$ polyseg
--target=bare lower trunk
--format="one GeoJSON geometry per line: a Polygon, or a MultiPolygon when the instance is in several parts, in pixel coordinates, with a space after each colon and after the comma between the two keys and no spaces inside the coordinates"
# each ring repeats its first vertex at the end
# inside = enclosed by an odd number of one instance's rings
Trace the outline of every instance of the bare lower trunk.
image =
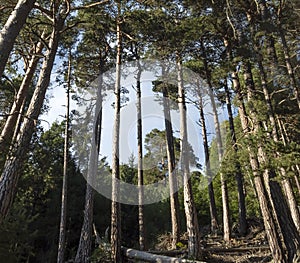
{"type": "MultiPolygon", "coordinates": [[[[119,146],[120,114],[120,93],[121,85],[120,87],[121,73],[121,35],[120,22],[118,17],[117,26],[117,52],[116,71],[115,94],[115,110],[114,123],[113,140],[112,163],[112,198],[111,221],[111,258],[114,263],[118,263],[122,262],[121,253],[121,209],[120,204],[118,201],[120,192],[119,185],[120,174],[119,167],[119,146]]],[[[120,3],[118,3],[119,14],[120,16],[120,3]]]]}
{"type": "Polygon", "coordinates": [[[90,261],[91,252],[92,244],[92,235],[93,227],[92,229],[93,222],[93,218],[94,196],[94,190],[91,185],[87,182],[86,186],[85,203],[83,224],[81,229],[81,233],[79,243],[74,263],[89,263],[90,261]]]}
{"type": "Polygon", "coordinates": [[[190,178],[189,161],[189,154],[187,148],[188,141],[187,140],[188,136],[187,131],[186,108],[185,101],[185,93],[183,84],[182,67],[182,62],[180,57],[177,53],[178,86],[178,100],[180,116],[180,128],[181,150],[181,163],[184,182],[184,187],[183,191],[184,195],[184,204],[186,219],[188,238],[188,251],[189,257],[197,258],[201,256],[200,243],[200,237],[199,228],[196,209],[195,208],[192,190],[190,178]]]}
{"type": "Polygon", "coordinates": [[[211,225],[211,229],[212,233],[216,233],[217,229],[218,229],[217,212],[215,200],[211,170],[210,160],[209,155],[209,147],[208,142],[206,125],[203,106],[202,94],[199,91],[199,101],[200,121],[202,128],[202,137],[204,149],[205,157],[206,171],[208,179],[208,187],[209,201],[210,209],[211,225]]]}
{"type": "Polygon", "coordinates": [[[13,48],[16,39],[20,31],[24,25],[29,14],[33,7],[36,0],[19,0],[16,6],[6,22],[4,26],[0,32],[0,78],[3,73],[10,54],[13,48]]]}
{"type": "Polygon", "coordinates": [[[52,32],[49,43],[49,47],[42,66],[37,85],[27,112],[27,115],[19,135],[14,149],[13,150],[13,154],[5,163],[0,181],[0,223],[8,212],[14,197],[19,177],[19,172],[22,166],[32,135],[44,101],[46,91],[49,85],[50,80],[50,76],[58,46],[59,38],[59,33],[62,29],[64,24],[64,18],[60,17],[57,17],[55,27],[52,32]]]}
{"type": "Polygon", "coordinates": [[[141,94],[141,84],[140,80],[142,71],[141,68],[139,60],[138,62],[137,87],[137,129],[138,151],[138,175],[139,197],[138,219],[139,225],[139,242],[140,250],[144,250],[145,248],[144,224],[144,193],[143,186],[144,182],[143,175],[143,147],[142,126],[142,115],[141,94]]]}
{"type": "Polygon", "coordinates": [[[100,75],[98,78],[98,87],[96,101],[95,113],[93,123],[93,132],[91,140],[91,150],[89,158],[89,162],[86,187],[85,201],[84,214],[79,243],[75,259],[75,263],[86,263],[90,262],[91,253],[92,245],[93,220],[94,206],[94,189],[91,187],[95,184],[94,180],[98,171],[98,161],[100,149],[101,136],[102,124],[102,92],[103,88],[102,63],[102,58],[100,61],[100,75]]]}
{"type": "MultiPolygon", "coordinates": [[[[227,181],[224,176],[223,172],[220,172],[221,184],[222,199],[223,217],[223,233],[224,241],[229,242],[231,237],[230,217],[229,206],[228,194],[227,181]]],[[[212,86],[209,89],[209,94],[213,112],[214,120],[216,135],[217,142],[218,156],[219,163],[221,167],[221,165],[223,154],[223,148],[221,136],[221,131],[218,116],[218,114],[213,94],[212,86]]]]}
{"type": "MultiPolygon", "coordinates": [[[[235,174],[237,185],[238,192],[239,214],[239,232],[242,236],[246,234],[247,230],[246,210],[245,199],[244,187],[243,180],[243,176],[240,164],[238,160],[237,159],[238,149],[236,137],[232,110],[231,105],[230,93],[227,84],[225,84],[226,101],[228,112],[230,129],[231,133],[231,141],[234,151],[235,157],[235,174]]],[[[233,82],[237,81],[237,74],[234,72],[232,75],[233,82]]],[[[236,82],[234,85],[238,85],[236,82]]]]}
{"type": "Polygon", "coordinates": [[[175,164],[176,166],[175,159],[175,155],[173,137],[173,131],[171,119],[169,100],[168,89],[163,83],[163,103],[165,123],[166,133],[166,144],[168,163],[169,184],[170,186],[170,205],[171,211],[172,233],[172,248],[175,249],[177,244],[179,240],[179,207],[178,190],[178,186],[177,182],[175,164]]]}
{"type": "Polygon", "coordinates": [[[294,193],[293,190],[290,179],[288,178],[287,178],[282,181],[282,183],[285,195],[289,205],[291,211],[291,215],[293,219],[295,225],[299,233],[300,233],[300,230],[299,209],[296,202],[296,198],[294,193]]]}
{"type": "MultiPolygon", "coordinates": [[[[274,179],[276,176],[274,169],[266,169],[264,175],[264,182],[266,189],[268,193],[270,202],[273,207],[274,218],[278,221],[279,227],[278,231],[282,233],[283,241],[287,249],[287,257],[289,262],[291,262],[292,258],[296,255],[299,244],[300,239],[299,234],[291,216],[291,212],[286,202],[280,186],[278,182],[274,179]]],[[[268,95],[265,85],[265,76],[262,71],[262,82],[265,98],[268,106],[269,116],[270,122],[273,129],[272,133],[274,141],[278,141],[278,130],[274,124],[275,120],[270,102],[268,95]]],[[[263,130],[262,125],[257,119],[258,114],[254,108],[250,107],[249,110],[253,123],[256,132],[263,130]]],[[[268,157],[265,152],[260,141],[258,141],[258,156],[260,163],[265,164],[269,163],[268,157]]],[[[248,97],[252,99],[254,87],[248,86],[248,97]]],[[[251,69],[248,67],[246,67],[246,73],[245,78],[251,77],[251,69]]],[[[259,65],[259,69],[263,71],[262,65],[263,64],[259,65]]],[[[249,82],[246,78],[245,83],[249,82]]]]}
{"type": "Polygon", "coordinates": [[[61,196],[62,201],[61,205],[61,209],[60,228],[59,233],[58,250],[57,263],[64,263],[65,247],[66,226],[67,210],[67,203],[68,181],[68,171],[69,139],[70,132],[69,131],[69,125],[70,119],[69,121],[70,109],[70,100],[71,78],[71,52],[69,52],[69,57],[68,68],[67,79],[68,81],[67,86],[66,115],[65,125],[64,152],[63,175],[62,195],[61,196]]]}
{"type": "MultiPolygon", "coordinates": [[[[285,255],[284,250],[280,241],[280,236],[277,230],[276,220],[273,218],[271,205],[268,199],[268,195],[263,182],[262,177],[259,170],[260,169],[258,160],[255,154],[255,150],[249,145],[248,147],[249,159],[252,170],[253,171],[255,187],[259,202],[264,224],[265,229],[270,249],[272,254],[273,260],[280,263],[285,263],[285,255]]],[[[241,120],[242,128],[244,132],[247,138],[250,131],[250,126],[248,122],[248,118],[243,101],[243,98],[240,91],[240,85],[236,86],[235,85],[235,89],[239,103],[239,115],[241,120]]]]}
{"type": "MultiPolygon", "coordinates": [[[[205,70],[206,77],[208,85],[208,95],[209,95],[212,108],[213,111],[214,121],[216,136],[218,155],[218,160],[221,167],[221,165],[223,154],[223,147],[221,137],[221,132],[216,105],[213,93],[213,88],[211,80],[211,75],[208,67],[206,55],[205,48],[202,42],[201,43],[201,48],[204,54],[204,59],[203,59],[205,70]]],[[[222,200],[223,218],[223,235],[225,242],[229,242],[231,237],[230,214],[229,206],[228,193],[227,182],[223,173],[221,172],[220,171],[221,183],[222,200]]]]}

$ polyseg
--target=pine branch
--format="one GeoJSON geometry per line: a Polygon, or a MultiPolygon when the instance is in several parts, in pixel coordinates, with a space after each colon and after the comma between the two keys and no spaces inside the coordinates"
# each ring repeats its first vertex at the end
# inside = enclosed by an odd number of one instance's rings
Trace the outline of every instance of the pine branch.
{"type": "Polygon", "coordinates": [[[87,9],[95,6],[104,4],[109,2],[109,0],[104,0],[102,1],[101,1],[94,3],[84,6],[82,6],[71,8],[71,10],[76,10],[87,9]]]}

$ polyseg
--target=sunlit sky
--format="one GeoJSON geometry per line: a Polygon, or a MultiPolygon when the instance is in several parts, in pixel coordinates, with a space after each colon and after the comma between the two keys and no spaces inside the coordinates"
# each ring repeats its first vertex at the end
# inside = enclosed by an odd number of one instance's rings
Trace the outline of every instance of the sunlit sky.
{"type": "MultiPolygon", "coordinates": [[[[120,151],[120,163],[128,163],[129,156],[133,154],[137,157],[137,137],[136,126],[137,122],[136,101],[136,92],[135,90],[136,80],[133,73],[125,78],[121,78],[121,86],[125,87],[130,92],[126,95],[129,100],[121,109],[120,151]]],[[[165,130],[163,112],[163,106],[158,103],[156,98],[157,94],[152,91],[152,81],[157,79],[156,74],[151,71],[144,71],[141,76],[142,104],[143,137],[153,129],[156,128],[160,130],[165,130]]],[[[50,110],[41,117],[43,127],[48,130],[54,121],[62,121],[65,115],[66,93],[64,88],[53,83],[47,94],[50,98],[49,103],[50,110]]],[[[106,156],[109,164],[111,160],[112,139],[113,131],[114,110],[112,106],[114,99],[114,95],[112,91],[106,98],[103,104],[103,114],[102,131],[100,153],[101,157],[106,156]]],[[[203,145],[201,131],[201,127],[195,122],[199,121],[199,112],[194,105],[189,104],[187,109],[188,137],[189,142],[192,146],[195,154],[199,159],[200,163],[204,166],[203,145]]],[[[206,119],[208,132],[214,137],[214,126],[212,112],[209,102],[205,108],[207,112],[206,119]]],[[[171,117],[173,126],[174,136],[179,137],[180,121],[178,110],[172,110],[171,117]]],[[[219,113],[219,117],[221,121],[227,118],[227,114],[223,109],[219,113]]],[[[71,104],[71,109],[79,110],[79,108],[73,100],[71,104]]],[[[56,73],[52,73],[52,80],[56,78],[56,73]]],[[[113,69],[110,74],[114,74],[113,69]]]]}

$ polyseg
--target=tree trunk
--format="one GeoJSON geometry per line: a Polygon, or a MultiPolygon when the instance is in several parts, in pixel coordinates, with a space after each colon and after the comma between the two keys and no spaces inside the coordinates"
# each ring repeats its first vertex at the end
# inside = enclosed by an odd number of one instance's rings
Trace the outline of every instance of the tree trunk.
{"type": "Polygon", "coordinates": [[[26,22],[26,20],[36,1],[37,0],[19,0],[16,6],[9,17],[4,26],[0,32],[0,78],[3,73],[10,54],[13,48],[16,39],[20,31],[26,22]]]}
{"type": "Polygon", "coordinates": [[[137,62],[138,63],[137,84],[137,129],[138,151],[138,175],[139,197],[138,217],[139,227],[139,242],[140,250],[144,250],[145,248],[144,224],[144,204],[143,206],[144,198],[144,191],[143,187],[144,183],[143,174],[143,147],[142,124],[142,116],[141,93],[141,84],[140,80],[142,71],[139,59],[137,62]]]}
{"type": "Polygon", "coordinates": [[[101,57],[100,62],[100,74],[98,78],[98,88],[97,93],[95,113],[93,127],[93,132],[90,156],[89,157],[89,164],[87,178],[85,200],[84,214],[83,223],[81,230],[80,238],[78,247],[75,259],[75,263],[88,263],[90,262],[92,243],[93,222],[94,202],[94,190],[92,187],[94,184],[95,175],[97,174],[98,164],[98,158],[100,150],[101,135],[102,125],[102,104],[103,96],[102,98],[103,81],[102,70],[103,66],[102,64],[103,62],[101,57]]]}
{"type": "MultiPolygon", "coordinates": [[[[1,148],[3,159],[7,155],[12,144],[12,138],[15,137],[14,134],[18,118],[21,114],[21,108],[25,101],[28,91],[39,61],[41,57],[41,53],[43,48],[43,44],[41,40],[37,45],[35,52],[32,56],[25,74],[17,94],[16,99],[13,104],[8,117],[6,120],[0,136],[0,150],[1,148]]],[[[45,35],[43,32],[41,39],[45,35]]]]}
{"type": "MultiPolygon", "coordinates": [[[[270,170],[266,169],[264,175],[264,181],[269,197],[271,203],[273,207],[274,216],[277,220],[281,231],[284,243],[287,249],[288,262],[290,262],[297,253],[297,250],[300,244],[300,237],[292,217],[291,212],[286,202],[280,186],[278,182],[273,179],[276,177],[275,171],[272,169],[270,170]]],[[[256,132],[262,129],[261,124],[258,122],[257,117],[258,114],[254,108],[250,107],[249,109],[253,122],[256,132]]],[[[259,153],[258,158],[261,163],[268,163],[268,158],[260,142],[258,140],[258,151],[259,153]]],[[[248,89],[248,93],[250,93],[250,98],[252,98],[252,94],[255,89],[249,86],[248,89]]],[[[248,65],[245,70],[249,73],[245,75],[251,77],[251,70],[248,65]]],[[[276,139],[277,131],[273,125],[273,139],[276,139]]],[[[245,83],[252,83],[253,81],[249,82],[249,80],[245,79],[245,83]]],[[[273,121],[271,122],[275,121],[275,117],[273,121]]],[[[270,104],[269,109],[270,111],[270,104]]]]}
{"type": "MultiPolygon", "coordinates": [[[[282,123],[282,119],[281,121],[277,115],[277,121],[281,138],[285,146],[289,144],[290,142],[290,140],[288,136],[285,127],[284,129],[284,124],[282,123]]],[[[298,193],[299,197],[300,195],[300,183],[298,177],[300,174],[300,170],[298,165],[297,164],[292,166],[292,170],[295,174],[294,179],[297,187],[298,193]]]]}
{"type": "MultiPolygon", "coordinates": [[[[223,229],[224,241],[229,242],[231,237],[230,217],[229,206],[228,193],[227,182],[224,176],[223,172],[220,172],[221,184],[222,197],[223,219],[223,229]]],[[[209,95],[212,107],[214,119],[215,128],[217,143],[218,154],[218,158],[220,166],[221,167],[222,158],[223,154],[223,148],[221,136],[221,131],[219,122],[217,109],[215,103],[212,87],[209,87],[209,95]]]]}
{"type": "Polygon", "coordinates": [[[91,185],[87,182],[86,187],[85,201],[84,216],[83,224],[81,229],[81,233],[80,237],[79,244],[76,254],[75,261],[73,262],[78,263],[89,263],[90,261],[92,242],[92,230],[93,218],[94,196],[94,190],[91,185]]]}
{"type": "Polygon", "coordinates": [[[70,110],[70,100],[71,78],[71,49],[69,52],[68,70],[67,75],[67,89],[66,94],[67,92],[66,107],[65,133],[64,144],[64,152],[63,173],[63,177],[62,194],[61,198],[62,202],[61,205],[61,209],[60,228],[59,233],[58,250],[57,263],[64,263],[65,245],[66,228],[67,208],[67,203],[68,181],[68,165],[69,157],[68,159],[69,153],[69,138],[70,134],[69,130],[69,126],[70,118],[69,120],[70,110]]]}
{"type": "MultiPolygon", "coordinates": [[[[204,59],[203,59],[205,70],[206,77],[208,85],[208,95],[209,95],[212,108],[213,112],[215,129],[216,135],[218,154],[218,158],[220,166],[221,166],[222,159],[223,155],[223,147],[221,137],[221,131],[218,116],[218,114],[213,93],[213,87],[211,81],[211,75],[208,66],[205,48],[202,42],[201,43],[201,48],[204,55],[204,59]]],[[[227,182],[222,172],[220,172],[221,182],[222,201],[223,217],[223,234],[224,240],[225,242],[229,242],[231,237],[230,216],[229,204],[228,197],[228,193],[227,182]]]]}
{"type": "Polygon", "coordinates": [[[120,176],[119,165],[119,151],[120,111],[120,96],[121,64],[121,54],[122,50],[121,43],[121,36],[120,21],[121,5],[118,1],[118,9],[117,34],[117,52],[116,71],[115,94],[115,111],[114,124],[113,139],[112,162],[112,199],[111,222],[111,255],[113,263],[118,263],[122,262],[121,251],[121,209],[120,204],[118,201],[120,188],[119,183],[120,176]]]}
{"type": "MultiPolygon", "coordinates": [[[[226,102],[227,106],[231,136],[231,142],[234,150],[235,158],[235,166],[236,170],[235,175],[237,183],[238,193],[239,215],[239,231],[240,235],[244,236],[246,234],[247,230],[246,210],[244,189],[243,176],[240,164],[237,158],[238,150],[235,131],[233,115],[231,105],[230,93],[226,82],[225,84],[226,102]]],[[[226,78],[225,81],[227,81],[226,78]]],[[[233,78],[235,77],[234,75],[233,78]]]]}
{"type": "Polygon", "coordinates": [[[184,187],[183,191],[184,195],[184,204],[186,219],[188,238],[188,251],[189,257],[197,258],[201,256],[200,243],[200,237],[199,228],[196,209],[195,208],[190,177],[189,162],[189,156],[187,147],[188,141],[186,113],[185,94],[183,83],[183,79],[182,64],[181,58],[179,54],[177,54],[177,60],[178,82],[178,101],[180,117],[180,128],[181,150],[181,167],[183,174],[184,187]]]}
{"type": "Polygon", "coordinates": [[[19,177],[19,172],[22,166],[32,135],[44,101],[46,91],[49,85],[51,72],[58,47],[60,32],[63,29],[65,18],[60,16],[60,13],[56,19],[56,21],[50,39],[47,52],[42,66],[37,85],[27,112],[27,115],[17,140],[15,148],[12,155],[5,163],[0,181],[0,223],[8,212],[13,200],[15,193],[19,177]]]}
{"type": "Polygon", "coordinates": [[[297,83],[296,78],[294,72],[294,67],[292,66],[289,48],[285,37],[284,30],[283,30],[280,22],[279,21],[277,26],[281,41],[283,49],[285,60],[286,66],[288,73],[290,81],[290,85],[292,86],[293,90],[298,106],[299,110],[300,108],[300,95],[299,86],[297,83]]]}
{"type": "MultiPolygon", "coordinates": [[[[259,163],[255,154],[255,150],[249,145],[248,147],[249,159],[252,170],[254,177],[254,182],[259,202],[262,215],[265,229],[272,256],[274,261],[281,263],[285,263],[285,257],[284,250],[280,241],[280,237],[277,229],[276,220],[273,218],[271,210],[271,205],[268,199],[268,195],[265,188],[260,171],[259,163]]],[[[238,109],[243,131],[246,138],[250,132],[250,126],[248,122],[248,118],[244,104],[242,96],[238,78],[236,78],[233,84],[239,104],[238,109]]]]}
{"type": "Polygon", "coordinates": [[[202,137],[205,157],[206,171],[209,182],[208,183],[208,187],[209,201],[210,209],[211,225],[211,229],[212,233],[216,233],[217,229],[218,229],[217,212],[214,192],[213,185],[210,162],[209,152],[209,148],[207,134],[206,124],[204,112],[202,93],[200,91],[198,95],[199,97],[199,105],[200,121],[202,128],[202,137]]]}
{"type": "MultiPolygon", "coordinates": [[[[263,92],[267,107],[268,111],[268,115],[270,123],[271,131],[272,134],[270,135],[271,139],[275,142],[279,142],[279,131],[276,123],[276,119],[267,85],[267,75],[263,63],[262,56],[259,51],[259,47],[254,40],[254,46],[256,54],[256,58],[261,79],[261,87],[263,92]]],[[[297,229],[300,229],[300,216],[299,211],[297,208],[296,200],[289,181],[285,179],[286,177],[286,172],[283,167],[279,167],[279,171],[283,179],[283,187],[285,190],[287,196],[287,200],[291,213],[294,223],[297,229]]],[[[275,150],[274,159],[280,157],[280,153],[275,150]]],[[[251,92],[255,91],[253,87],[251,92]]],[[[253,117],[257,114],[254,112],[253,117]]],[[[254,34],[252,28],[252,35],[254,34]]],[[[280,209],[279,212],[283,212],[280,209]]]]}
{"type": "Polygon", "coordinates": [[[163,95],[163,106],[165,122],[166,136],[166,144],[168,164],[168,170],[170,190],[170,205],[171,211],[172,233],[172,248],[176,250],[176,245],[179,240],[179,207],[178,190],[178,186],[176,174],[176,164],[174,147],[173,136],[173,131],[171,119],[169,100],[168,88],[164,82],[162,91],[163,95]]]}

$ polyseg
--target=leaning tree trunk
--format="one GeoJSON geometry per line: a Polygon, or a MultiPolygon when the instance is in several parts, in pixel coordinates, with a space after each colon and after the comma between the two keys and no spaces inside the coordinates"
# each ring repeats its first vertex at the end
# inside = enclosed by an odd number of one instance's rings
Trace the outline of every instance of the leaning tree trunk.
{"type": "MultiPolygon", "coordinates": [[[[279,134],[279,130],[277,126],[276,121],[275,115],[270,95],[268,89],[267,82],[268,84],[267,74],[263,64],[263,58],[260,52],[260,48],[258,43],[253,38],[254,46],[255,56],[261,78],[261,88],[263,92],[267,108],[268,116],[270,124],[271,132],[270,137],[276,144],[279,140],[278,136],[279,134]]],[[[285,179],[287,176],[286,171],[283,167],[279,167],[279,171],[283,179],[282,184],[285,191],[287,197],[286,199],[288,203],[294,223],[297,229],[300,230],[300,214],[298,209],[293,191],[289,180],[285,179]]],[[[274,156],[275,159],[280,157],[280,153],[277,151],[275,151],[274,156]]],[[[251,30],[252,38],[254,35],[254,29],[251,23],[251,30]]],[[[253,93],[255,89],[253,86],[250,90],[253,93]]]]}
{"type": "MultiPolygon", "coordinates": [[[[274,216],[277,220],[280,228],[285,246],[287,250],[287,259],[289,263],[297,253],[298,248],[300,244],[300,237],[292,217],[291,212],[285,199],[280,186],[278,182],[273,179],[276,177],[275,171],[272,169],[269,170],[267,168],[264,173],[264,181],[269,197],[271,203],[273,207],[274,216]]],[[[263,129],[260,123],[257,119],[258,114],[254,107],[249,107],[249,111],[252,118],[256,133],[263,129]]],[[[250,84],[253,84],[253,80],[249,81],[248,77],[251,76],[251,69],[247,66],[246,70],[250,71],[245,74],[245,83],[248,83],[248,97],[252,99],[255,88],[250,84]]],[[[260,141],[258,141],[258,157],[260,162],[267,164],[268,162],[268,157],[264,150],[260,141]]],[[[275,129],[274,132],[278,133],[275,129]]]]}
{"type": "MultiPolygon", "coordinates": [[[[122,51],[121,43],[121,39],[120,18],[118,16],[117,27],[117,52],[116,71],[115,92],[115,105],[114,103],[115,111],[114,122],[113,139],[112,162],[112,198],[111,221],[111,258],[114,263],[118,263],[122,262],[121,251],[121,207],[118,199],[120,194],[119,183],[120,176],[119,163],[119,156],[120,116],[120,108],[121,70],[121,49],[122,51]]],[[[118,2],[118,10],[120,16],[120,2],[118,2]]]]}
{"type": "Polygon", "coordinates": [[[171,211],[172,233],[172,248],[175,249],[177,244],[179,240],[179,209],[178,188],[178,184],[176,174],[176,164],[174,147],[173,136],[173,131],[171,119],[169,100],[168,88],[166,83],[163,83],[162,91],[163,95],[163,106],[165,122],[166,136],[166,144],[168,164],[169,183],[170,187],[170,205],[171,211]]]}
{"type": "MultiPolygon", "coordinates": [[[[283,125],[282,120],[281,121],[277,115],[277,120],[280,133],[281,138],[285,146],[289,143],[290,143],[290,140],[284,127],[284,123],[283,125]]],[[[298,192],[298,196],[300,196],[300,184],[298,176],[300,175],[300,170],[298,165],[297,164],[292,166],[292,171],[295,173],[294,178],[297,188],[298,192]]]]}
{"type": "Polygon", "coordinates": [[[68,71],[67,74],[67,89],[66,94],[67,92],[66,107],[66,114],[65,127],[64,150],[63,173],[63,180],[61,200],[62,200],[61,207],[61,213],[60,224],[59,235],[58,250],[57,263],[64,263],[65,247],[66,226],[67,210],[67,202],[68,182],[68,178],[69,144],[69,140],[70,134],[69,130],[70,116],[70,100],[71,78],[71,51],[69,51],[68,71]]]}
{"type": "Polygon", "coordinates": [[[183,78],[182,63],[181,58],[179,54],[177,54],[177,60],[178,82],[178,102],[180,117],[180,128],[181,150],[181,167],[183,175],[184,189],[183,187],[184,199],[184,204],[186,219],[188,238],[188,253],[189,257],[195,257],[197,258],[201,256],[200,243],[200,237],[199,228],[196,210],[193,197],[192,188],[190,177],[189,160],[188,146],[187,121],[186,114],[185,93],[183,83],[183,78]]]}
{"type": "Polygon", "coordinates": [[[144,222],[144,191],[143,187],[144,183],[143,174],[143,148],[142,125],[142,116],[141,93],[141,80],[140,82],[142,71],[139,59],[137,62],[138,63],[137,84],[137,129],[138,151],[138,176],[139,198],[138,212],[139,232],[139,242],[140,250],[144,250],[145,248],[144,222]]]}
{"type": "MultiPolygon", "coordinates": [[[[40,40],[36,46],[35,54],[32,55],[31,59],[27,68],[26,72],[19,89],[15,100],[10,111],[9,115],[6,120],[0,136],[0,150],[1,148],[3,158],[8,154],[10,146],[12,145],[12,138],[15,137],[14,133],[18,118],[21,114],[21,109],[24,102],[28,93],[29,88],[31,83],[39,61],[41,57],[41,53],[43,48],[43,44],[40,40]]],[[[45,34],[43,32],[41,38],[43,38],[45,34]]]]}
{"type": "Polygon", "coordinates": [[[295,69],[294,68],[291,62],[290,50],[285,37],[284,30],[283,30],[280,22],[279,21],[277,26],[281,41],[283,49],[285,60],[286,66],[288,73],[290,81],[290,85],[292,86],[294,94],[296,98],[299,110],[300,110],[300,91],[299,84],[297,84],[296,78],[294,72],[295,69]]]}
{"type": "Polygon", "coordinates": [[[13,48],[16,39],[20,31],[26,22],[26,20],[36,1],[37,0],[19,0],[16,6],[6,22],[4,26],[0,32],[0,78],[3,73],[10,54],[13,48]]]}
{"type": "Polygon", "coordinates": [[[213,182],[212,180],[213,178],[211,170],[210,160],[209,153],[209,148],[207,134],[206,122],[205,119],[203,101],[202,95],[199,91],[198,97],[199,95],[199,103],[200,121],[202,128],[202,137],[204,149],[205,159],[207,178],[208,176],[208,187],[209,201],[210,209],[211,225],[211,229],[212,233],[216,233],[217,229],[218,229],[217,212],[214,193],[213,182]]]}
{"type": "Polygon", "coordinates": [[[63,29],[65,18],[59,14],[57,18],[50,38],[47,52],[45,56],[37,84],[28,109],[26,117],[19,135],[12,155],[6,160],[0,180],[0,223],[8,212],[14,198],[19,177],[19,173],[26,155],[28,147],[44,101],[46,91],[49,85],[51,72],[52,70],[55,57],[58,47],[59,39],[61,30],[63,29]]]}
{"type": "MultiPolygon", "coordinates": [[[[276,262],[283,263],[285,262],[285,255],[280,238],[280,234],[278,232],[278,227],[274,218],[272,214],[272,207],[268,199],[268,195],[265,187],[263,181],[262,176],[260,170],[260,166],[257,157],[255,153],[255,149],[249,143],[248,147],[249,160],[252,170],[254,178],[254,182],[256,191],[258,198],[263,219],[265,229],[269,245],[273,258],[276,262]]],[[[249,121],[244,104],[243,97],[241,91],[238,76],[233,82],[233,86],[236,93],[237,99],[239,104],[238,107],[239,116],[241,120],[242,128],[244,132],[246,139],[252,131],[250,129],[249,121]]]]}

